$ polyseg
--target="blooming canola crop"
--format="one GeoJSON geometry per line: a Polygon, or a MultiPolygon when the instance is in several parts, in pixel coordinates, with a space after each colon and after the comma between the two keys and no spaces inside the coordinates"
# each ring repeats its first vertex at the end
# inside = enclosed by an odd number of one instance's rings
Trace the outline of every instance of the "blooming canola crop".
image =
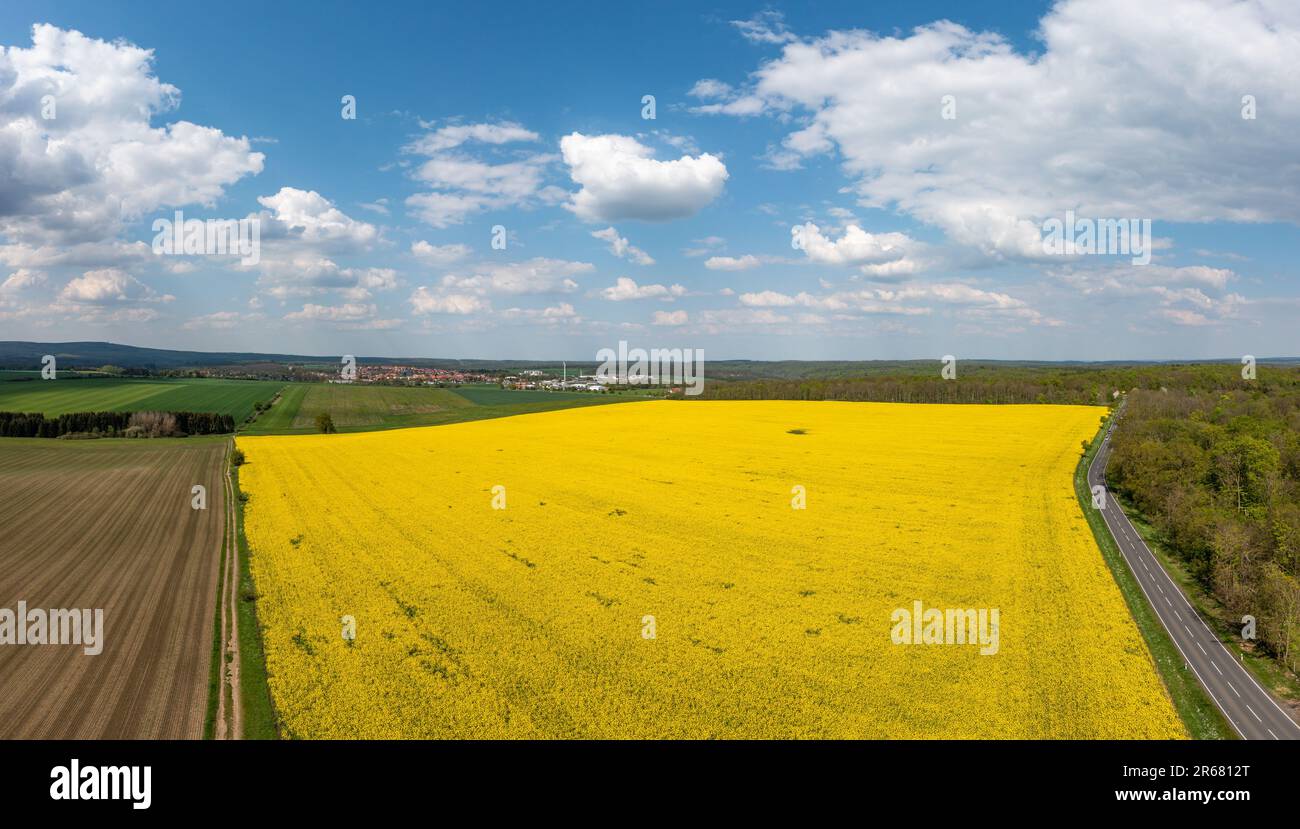
{"type": "Polygon", "coordinates": [[[1165,738],[1186,735],[1081,512],[1071,483],[1081,441],[1094,435],[1104,410],[1095,407],[934,405],[775,401],[658,401],[576,409],[443,426],[362,434],[239,438],[247,459],[240,476],[272,697],[287,736],[306,738],[772,737],[1165,738]],[[948,622],[928,625],[931,608],[948,622]]]}

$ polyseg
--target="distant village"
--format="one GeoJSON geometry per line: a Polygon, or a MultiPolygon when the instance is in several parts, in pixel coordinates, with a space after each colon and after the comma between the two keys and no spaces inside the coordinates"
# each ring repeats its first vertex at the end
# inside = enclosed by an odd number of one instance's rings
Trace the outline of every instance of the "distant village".
{"type": "MultiPolygon", "coordinates": [[[[353,383],[382,385],[421,386],[498,385],[504,389],[602,393],[627,390],[634,387],[658,384],[644,380],[632,382],[627,379],[557,370],[526,369],[510,373],[500,369],[487,371],[427,367],[398,364],[357,364],[355,378],[346,380],[334,366],[264,362],[154,372],[146,370],[141,373],[169,376],[212,377],[243,379],[279,380],[295,382],[353,383]]],[[[664,389],[674,394],[678,389],[664,389]]]]}
{"type": "Polygon", "coordinates": [[[357,367],[357,382],[368,383],[410,385],[429,385],[498,384],[504,389],[603,392],[607,391],[607,384],[595,375],[568,375],[563,371],[559,377],[552,376],[550,372],[536,369],[524,370],[516,374],[489,373],[398,365],[363,365],[357,367]]]}
{"type": "Polygon", "coordinates": [[[385,384],[412,385],[431,385],[435,386],[494,383],[498,381],[499,374],[493,374],[450,369],[415,367],[404,365],[361,365],[357,367],[358,381],[385,384]]]}

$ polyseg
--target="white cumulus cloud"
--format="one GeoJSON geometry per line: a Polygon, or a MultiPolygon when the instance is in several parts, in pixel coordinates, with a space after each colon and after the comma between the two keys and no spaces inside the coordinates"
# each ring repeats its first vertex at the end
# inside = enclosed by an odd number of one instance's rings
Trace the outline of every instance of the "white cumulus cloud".
{"type": "Polygon", "coordinates": [[[658,326],[679,326],[684,325],[689,321],[688,313],[684,310],[676,310],[672,311],[656,311],[652,317],[652,324],[658,326]]]}
{"type": "Polygon", "coordinates": [[[471,249],[466,245],[460,243],[437,246],[423,240],[412,243],[411,252],[418,260],[437,266],[447,265],[463,260],[471,254],[471,249]]]}
{"type": "Polygon", "coordinates": [[[573,180],[581,189],[572,195],[568,208],[583,221],[601,222],[628,219],[667,221],[692,215],[720,196],[729,173],[722,161],[712,154],[686,155],[674,160],[655,160],[653,150],[631,137],[613,134],[589,136],[574,132],[561,139],[561,154],[573,180]]]}
{"type": "Polygon", "coordinates": [[[633,279],[627,277],[619,277],[614,285],[601,290],[601,295],[604,299],[612,301],[621,301],[645,299],[660,299],[669,300],[684,295],[686,290],[683,285],[675,284],[668,286],[657,284],[638,285],[633,279]]]}
{"type": "Polygon", "coordinates": [[[1061,0],[1041,19],[1041,46],[1022,52],[1001,35],[942,20],[901,34],[883,35],[864,30],[833,31],[816,38],[793,38],[776,18],[758,18],[741,29],[751,39],[783,44],[780,56],[756,68],[752,81],[722,104],[697,110],[746,114],[735,109],[753,102],[794,127],[779,149],[787,162],[824,154],[837,155],[863,205],[906,212],[988,257],[1041,258],[1041,222],[1071,209],[1079,216],[1149,218],[1156,222],[1300,222],[1300,165],[1294,164],[1294,137],[1300,130],[1300,98],[1295,89],[1300,6],[1266,0],[1184,0],[1139,4],[1122,0],[1061,0]],[[1253,95],[1260,112],[1253,121],[1242,117],[1243,95],[1253,95]],[[941,117],[945,95],[955,105],[955,118],[941,117]]]}
{"type": "Polygon", "coordinates": [[[593,237],[608,243],[610,252],[617,257],[627,259],[639,265],[651,265],[656,261],[643,250],[632,245],[627,238],[620,235],[613,226],[590,233],[593,237]]]}
{"type": "Polygon", "coordinates": [[[418,315],[439,314],[467,315],[484,311],[490,309],[490,304],[480,297],[467,294],[438,294],[426,287],[421,286],[414,291],[410,298],[413,313],[418,315]]]}
{"type": "Polygon", "coordinates": [[[31,45],[0,48],[0,186],[0,237],[14,243],[75,243],[115,238],[126,222],[158,209],[194,204],[212,205],[239,179],[262,171],[264,154],[251,151],[248,138],[227,136],[218,129],[181,120],[156,126],[151,121],[179,105],[180,90],[153,75],[153,52],[121,40],[108,42],[46,24],[33,25],[31,45]],[[42,117],[46,95],[56,108],[52,119],[42,117]]]}
{"type": "Polygon", "coordinates": [[[717,256],[711,257],[704,262],[705,267],[710,270],[731,271],[740,271],[752,269],[760,266],[762,262],[758,256],[747,254],[739,257],[725,256],[717,256]]]}

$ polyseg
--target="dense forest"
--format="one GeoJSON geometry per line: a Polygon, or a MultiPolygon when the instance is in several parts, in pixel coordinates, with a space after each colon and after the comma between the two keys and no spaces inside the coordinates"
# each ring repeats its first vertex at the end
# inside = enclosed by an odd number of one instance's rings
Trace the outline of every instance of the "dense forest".
{"type": "Polygon", "coordinates": [[[706,383],[702,399],[779,399],[938,403],[1027,403],[1112,405],[1121,391],[1127,400],[1108,471],[1111,486],[1135,505],[1152,523],[1202,586],[1220,602],[1234,621],[1247,614],[1257,619],[1257,642],[1292,671],[1300,671],[1300,368],[1287,364],[1259,364],[1254,379],[1244,379],[1242,366],[1229,364],[1151,364],[1072,366],[984,364],[959,368],[957,379],[941,379],[936,361],[924,375],[913,370],[848,378],[761,379],[706,383]]]}
{"type": "Polygon", "coordinates": [[[227,414],[183,412],[89,412],[69,413],[49,418],[40,413],[0,412],[0,437],[167,437],[191,435],[232,433],[236,430],[233,418],[227,414]]]}
{"type": "Polygon", "coordinates": [[[1292,671],[1300,671],[1300,384],[1293,375],[1271,384],[1261,376],[1259,384],[1242,388],[1240,381],[1215,388],[1140,389],[1129,394],[1122,419],[1113,439],[1113,454],[1108,471],[1109,483],[1152,521],[1197,580],[1222,603],[1233,623],[1247,615],[1257,618],[1257,641],[1292,671]]]}

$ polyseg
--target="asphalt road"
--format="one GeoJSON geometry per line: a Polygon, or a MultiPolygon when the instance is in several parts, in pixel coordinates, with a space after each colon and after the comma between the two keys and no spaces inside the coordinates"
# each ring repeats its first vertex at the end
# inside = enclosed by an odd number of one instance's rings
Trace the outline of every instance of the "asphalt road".
{"type": "MultiPolygon", "coordinates": [[[[1107,494],[1101,512],[1110,531],[1151,605],[1199,681],[1239,734],[1246,739],[1300,739],[1300,726],[1286,714],[1272,696],[1266,692],[1211,631],[1145,544],[1119,505],[1107,494]]],[[[1095,456],[1088,470],[1088,488],[1105,484],[1105,470],[1111,452],[1110,439],[1119,416],[1119,410],[1111,420],[1101,448],[1095,456]]]]}

